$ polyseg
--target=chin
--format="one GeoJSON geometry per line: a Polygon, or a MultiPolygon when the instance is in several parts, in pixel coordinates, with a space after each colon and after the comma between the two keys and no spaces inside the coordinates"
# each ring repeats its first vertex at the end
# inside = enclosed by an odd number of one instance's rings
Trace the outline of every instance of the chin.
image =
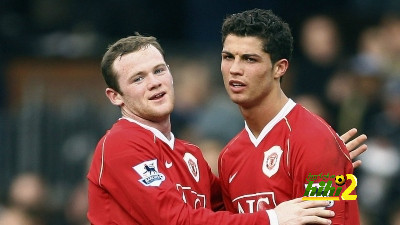
{"type": "Polygon", "coordinates": [[[241,105],[239,104],[245,102],[245,100],[239,96],[234,94],[230,94],[229,96],[232,102],[236,104],[241,105]]]}
{"type": "Polygon", "coordinates": [[[163,107],[158,109],[157,112],[159,113],[155,113],[162,117],[164,116],[168,116],[172,113],[173,109],[173,105],[171,104],[172,105],[164,106],[163,107]]]}
{"type": "Polygon", "coordinates": [[[250,103],[252,102],[248,100],[250,99],[238,98],[231,98],[232,102],[236,104],[240,107],[248,108],[249,107],[253,104],[250,103]]]}

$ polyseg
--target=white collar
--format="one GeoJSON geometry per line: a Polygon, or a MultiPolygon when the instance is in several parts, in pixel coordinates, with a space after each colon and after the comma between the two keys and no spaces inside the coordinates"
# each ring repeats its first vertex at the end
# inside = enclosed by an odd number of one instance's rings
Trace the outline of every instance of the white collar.
{"type": "Polygon", "coordinates": [[[272,129],[276,124],[280,121],[295,107],[296,103],[291,99],[288,100],[288,101],[280,111],[262,130],[259,136],[256,138],[251,131],[245,120],[245,129],[247,132],[251,141],[256,148],[259,144],[272,129]]]}
{"type": "Polygon", "coordinates": [[[119,118],[121,119],[125,119],[131,122],[135,123],[140,126],[150,131],[158,138],[168,145],[173,151],[174,147],[175,138],[172,132],[170,133],[171,139],[169,140],[157,129],[153,127],[146,125],[135,120],[131,118],[125,117],[119,118]]]}

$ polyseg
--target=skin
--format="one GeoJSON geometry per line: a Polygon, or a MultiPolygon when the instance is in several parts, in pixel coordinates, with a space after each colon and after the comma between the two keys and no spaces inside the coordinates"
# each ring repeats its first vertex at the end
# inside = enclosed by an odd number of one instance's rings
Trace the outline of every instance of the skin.
{"type": "Polygon", "coordinates": [[[149,46],[136,52],[130,53],[117,58],[113,64],[113,68],[117,75],[118,82],[120,86],[121,94],[110,88],[106,88],[106,95],[114,105],[120,106],[122,115],[140,122],[144,124],[160,130],[169,140],[171,131],[170,116],[174,106],[174,98],[173,79],[168,67],[161,53],[153,46],[149,46]]]}
{"type": "Polygon", "coordinates": [[[274,117],[287,102],[288,98],[283,92],[281,88],[279,79],[283,76],[287,69],[289,64],[286,59],[282,59],[277,62],[272,64],[269,54],[262,51],[262,43],[260,39],[255,37],[240,37],[233,35],[228,35],[224,43],[222,53],[221,70],[223,77],[225,87],[232,101],[237,104],[245,120],[253,134],[257,137],[266,124],[274,117]]]}
{"type": "MultiPolygon", "coordinates": [[[[241,37],[234,35],[228,35],[225,40],[223,45],[221,65],[221,70],[225,87],[231,100],[238,105],[241,112],[248,126],[256,138],[260,133],[267,123],[272,120],[287,102],[288,98],[281,89],[280,82],[280,78],[284,75],[288,68],[289,64],[288,60],[282,59],[274,63],[271,62],[270,55],[262,50],[263,48],[261,39],[249,36],[241,37]]],[[[350,138],[356,134],[357,130],[353,128],[340,137],[346,143],[346,147],[350,150],[350,156],[352,160],[365,151],[368,147],[364,143],[367,139],[366,135],[361,135],[350,142],[350,138]]],[[[285,209],[281,211],[279,206],[275,208],[280,224],[292,224],[313,223],[330,224],[329,220],[309,215],[302,214],[303,217],[298,217],[294,219],[288,219],[285,214],[285,209]]],[[[353,167],[355,168],[361,165],[361,160],[353,161],[353,167]]],[[[299,198],[288,202],[300,202],[299,198]]],[[[301,204],[310,204],[308,201],[301,204]]]]}
{"type": "MultiPolygon", "coordinates": [[[[280,85],[280,79],[285,73],[288,68],[289,63],[286,59],[282,59],[273,64],[271,63],[270,55],[262,50],[262,43],[260,39],[255,37],[240,37],[233,35],[228,35],[224,43],[222,53],[221,70],[226,90],[232,101],[237,104],[252,133],[257,137],[266,124],[274,117],[287,102],[288,98],[283,92],[280,85]]],[[[345,143],[350,152],[350,156],[352,160],[367,150],[367,145],[363,143],[367,140],[367,136],[363,134],[350,141],[351,137],[357,134],[357,129],[353,128],[340,137],[345,143]]],[[[352,163],[355,169],[361,165],[361,161],[357,160],[352,163]]]]}
{"type": "Polygon", "coordinates": [[[367,150],[367,145],[363,143],[367,140],[367,136],[364,134],[360,135],[354,139],[350,141],[351,137],[353,137],[357,132],[357,128],[353,128],[351,129],[341,136],[341,138],[346,144],[347,149],[350,151],[350,157],[353,162],[353,167],[354,169],[359,167],[360,165],[361,167],[361,160],[358,160],[354,161],[355,158],[367,150]]]}
{"type": "MultiPolygon", "coordinates": [[[[161,53],[153,46],[148,47],[119,57],[114,61],[113,68],[117,75],[118,82],[120,87],[120,93],[108,87],[105,92],[112,104],[119,106],[124,117],[128,117],[159,130],[169,139],[171,130],[170,115],[174,106],[174,93],[172,76],[161,53]]],[[[304,224],[312,222],[322,224],[331,224],[328,219],[318,217],[330,217],[334,215],[332,211],[322,209],[329,204],[325,201],[311,201],[304,202],[300,199],[296,199],[278,205],[276,209],[280,224],[304,224]]],[[[270,83],[263,82],[268,91],[274,93],[276,89],[274,81],[284,74],[287,68],[287,61],[283,60],[275,65],[271,65],[260,74],[258,74],[258,80],[254,81],[240,78],[244,77],[240,68],[244,64],[253,62],[253,55],[250,57],[239,52],[235,53],[226,50],[227,58],[228,63],[234,54],[241,55],[242,60],[238,60],[238,65],[234,65],[237,71],[233,70],[233,75],[238,78],[233,79],[234,82],[240,82],[251,87],[261,82],[261,76],[264,74],[270,74],[270,83]]],[[[238,103],[251,99],[248,104],[242,104],[241,108],[242,112],[252,111],[258,100],[269,102],[260,97],[265,91],[248,92],[246,85],[244,88],[240,87],[232,87],[232,94],[238,103]]],[[[254,55],[258,61],[262,59],[264,63],[270,62],[268,53],[257,52],[260,55],[254,55]]],[[[282,92],[278,95],[287,101],[287,97],[282,92]]],[[[285,101],[273,107],[279,108],[285,101]]],[[[224,77],[224,82],[229,85],[229,78],[227,83],[224,77]]],[[[345,138],[351,138],[350,133],[345,138]]]]}

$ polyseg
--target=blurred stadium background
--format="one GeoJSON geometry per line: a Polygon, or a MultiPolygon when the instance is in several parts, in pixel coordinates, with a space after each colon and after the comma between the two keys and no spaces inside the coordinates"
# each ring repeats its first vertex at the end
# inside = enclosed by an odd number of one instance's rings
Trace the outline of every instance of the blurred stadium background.
{"type": "Polygon", "coordinates": [[[110,105],[104,94],[105,87],[99,68],[101,57],[110,43],[135,32],[156,36],[164,47],[175,80],[177,104],[172,117],[173,131],[177,137],[190,140],[200,146],[211,165],[215,167],[217,154],[232,136],[244,126],[236,107],[227,97],[223,88],[219,67],[221,45],[219,29],[224,16],[250,8],[269,8],[289,23],[295,38],[295,51],[290,70],[283,80],[283,86],[289,96],[326,119],[340,134],[354,126],[368,135],[369,151],[362,156],[363,164],[356,172],[359,182],[357,190],[364,225],[400,225],[399,175],[400,154],[400,0],[318,0],[299,1],[259,0],[176,0],[172,1],[152,0],[96,0],[0,0],[0,225],[87,225],[86,171],[96,142],[119,116],[118,109],[110,105]]]}

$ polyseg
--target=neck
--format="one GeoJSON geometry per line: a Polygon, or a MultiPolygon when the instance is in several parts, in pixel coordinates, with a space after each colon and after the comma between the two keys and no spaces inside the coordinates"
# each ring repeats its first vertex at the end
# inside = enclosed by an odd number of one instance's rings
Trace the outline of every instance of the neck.
{"type": "Polygon", "coordinates": [[[123,117],[129,118],[134,120],[145,125],[152,127],[158,130],[169,140],[171,139],[171,128],[170,117],[169,115],[164,119],[151,120],[140,117],[136,115],[124,115],[124,113],[122,113],[123,115],[123,117]]]}
{"type": "Polygon", "coordinates": [[[248,127],[254,136],[258,137],[262,130],[280,111],[288,101],[288,97],[281,91],[274,96],[268,96],[262,100],[259,104],[251,107],[247,107],[239,106],[242,115],[246,122],[248,127]]]}

